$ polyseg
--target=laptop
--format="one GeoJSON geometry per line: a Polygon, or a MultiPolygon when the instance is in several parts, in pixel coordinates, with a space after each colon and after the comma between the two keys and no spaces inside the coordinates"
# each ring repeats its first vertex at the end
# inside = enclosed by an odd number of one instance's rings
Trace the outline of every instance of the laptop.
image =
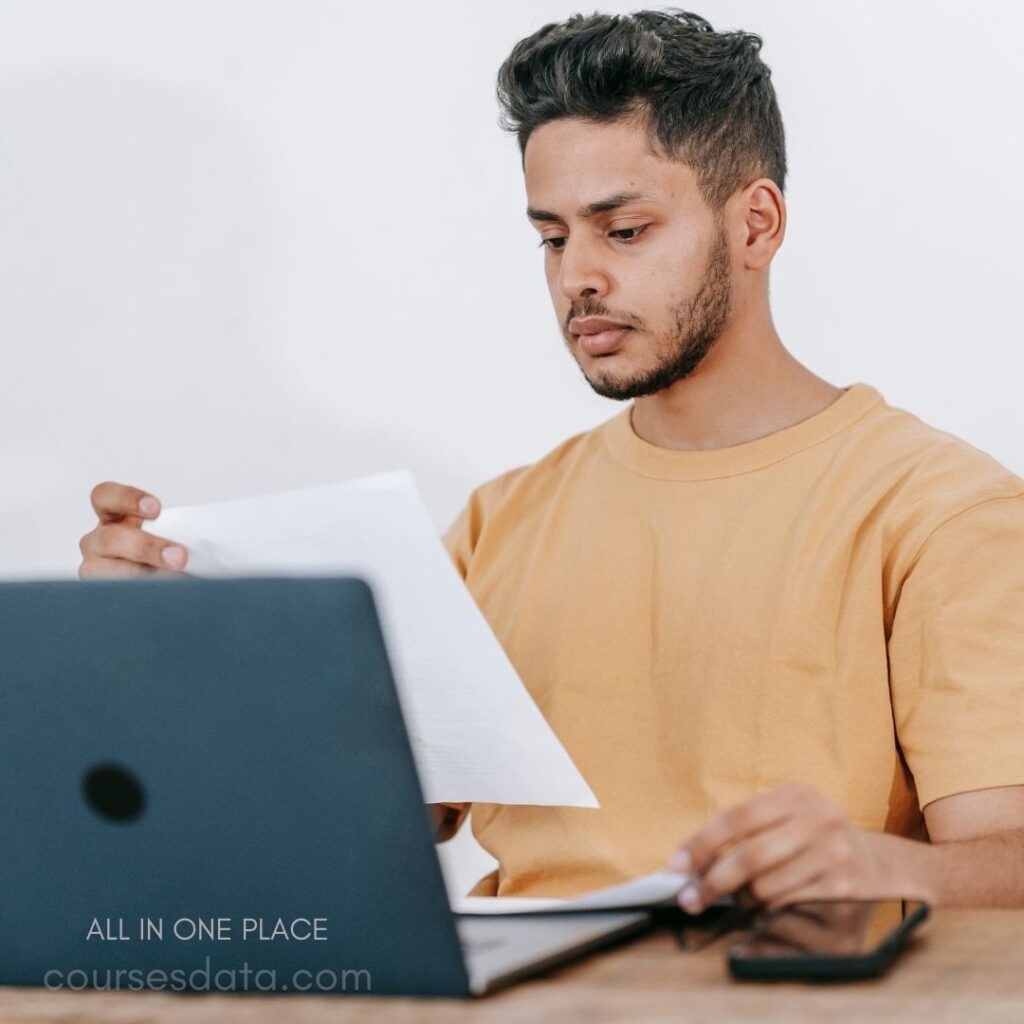
{"type": "Polygon", "coordinates": [[[167,578],[0,583],[0,874],[4,889],[0,922],[0,983],[43,987],[460,996],[481,994],[644,929],[650,921],[646,912],[614,912],[458,919],[449,904],[370,588],[360,579],[275,577],[213,580],[167,578]]]}

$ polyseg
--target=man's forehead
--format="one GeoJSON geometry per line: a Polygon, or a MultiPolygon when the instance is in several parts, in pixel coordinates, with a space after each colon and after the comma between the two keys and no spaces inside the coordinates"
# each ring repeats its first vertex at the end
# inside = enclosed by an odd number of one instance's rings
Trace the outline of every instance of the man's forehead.
{"type": "Polygon", "coordinates": [[[696,191],[696,179],[693,170],[681,161],[665,159],[652,152],[647,133],[631,121],[596,124],[573,119],[564,119],[548,123],[535,130],[528,141],[524,158],[524,174],[528,203],[528,217],[537,211],[555,214],[561,218],[583,217],[631,203],[643,202],[676,204],[689,193],[696,191]]]}

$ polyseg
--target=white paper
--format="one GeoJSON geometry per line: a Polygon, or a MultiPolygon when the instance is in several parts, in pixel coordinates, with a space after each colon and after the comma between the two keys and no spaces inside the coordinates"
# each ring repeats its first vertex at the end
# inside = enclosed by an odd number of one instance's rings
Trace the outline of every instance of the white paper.
{"type": "Polygon", "coordinates": [[[452,899],[450,903],[454,913],[469,915],[498,915],[623,909],[655,906],[673,899],[690,877],[667,869],[633,879],[625,883],[594,891],[572,899],[529,897],[479,897],[465,896],[452,899]]]}
{"type": "Polygon", "coordinates": [[[409,473],[400,471],[333,485],[226,502],[167,509],[146,528],[189,549],[186,572],[195,576],[280,575],[357,575],[367,580],[372,588],[426,802],[479,802],[598,807],[596,798],[534,703],[441,544],[409,473]]]}

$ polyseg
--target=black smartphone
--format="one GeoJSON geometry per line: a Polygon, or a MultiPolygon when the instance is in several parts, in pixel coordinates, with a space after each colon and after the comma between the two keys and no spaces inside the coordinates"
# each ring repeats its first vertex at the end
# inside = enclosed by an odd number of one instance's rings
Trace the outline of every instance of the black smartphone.
{"type": "Polygon", "coordinates": [[[825,901],[794,904],[769,913],[755,922],[750,932],[727,951],[730,973],[736,978],[762,980],[785,979],[832,980],[874,977],[885,971],[897,956],[910,932],[928,917],[929,907],[923,902],[897,901],[825,901]]]}

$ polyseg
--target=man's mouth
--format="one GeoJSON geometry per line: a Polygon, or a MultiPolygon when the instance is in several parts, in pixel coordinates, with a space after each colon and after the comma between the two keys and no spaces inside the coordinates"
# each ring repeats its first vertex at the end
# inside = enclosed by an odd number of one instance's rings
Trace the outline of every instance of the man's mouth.
{"type": "Polygon", "coordinates": [[[570,333],[577,338],[581,349],[590,356],[603,356],[611,354],[620,347],[631,327],[622,322],[600,317],[587,317],[585,318],[573,318],[568,325],[570,333]]]}
{"type": "Polygon", "coordinates": [[[579,347],[590,356],[603,356],[610,355],[621,347],[627,335],[633,329],[627,326],[623,326],[600,331],[595,333],[583,333],[578,336],[579,347]]]}

